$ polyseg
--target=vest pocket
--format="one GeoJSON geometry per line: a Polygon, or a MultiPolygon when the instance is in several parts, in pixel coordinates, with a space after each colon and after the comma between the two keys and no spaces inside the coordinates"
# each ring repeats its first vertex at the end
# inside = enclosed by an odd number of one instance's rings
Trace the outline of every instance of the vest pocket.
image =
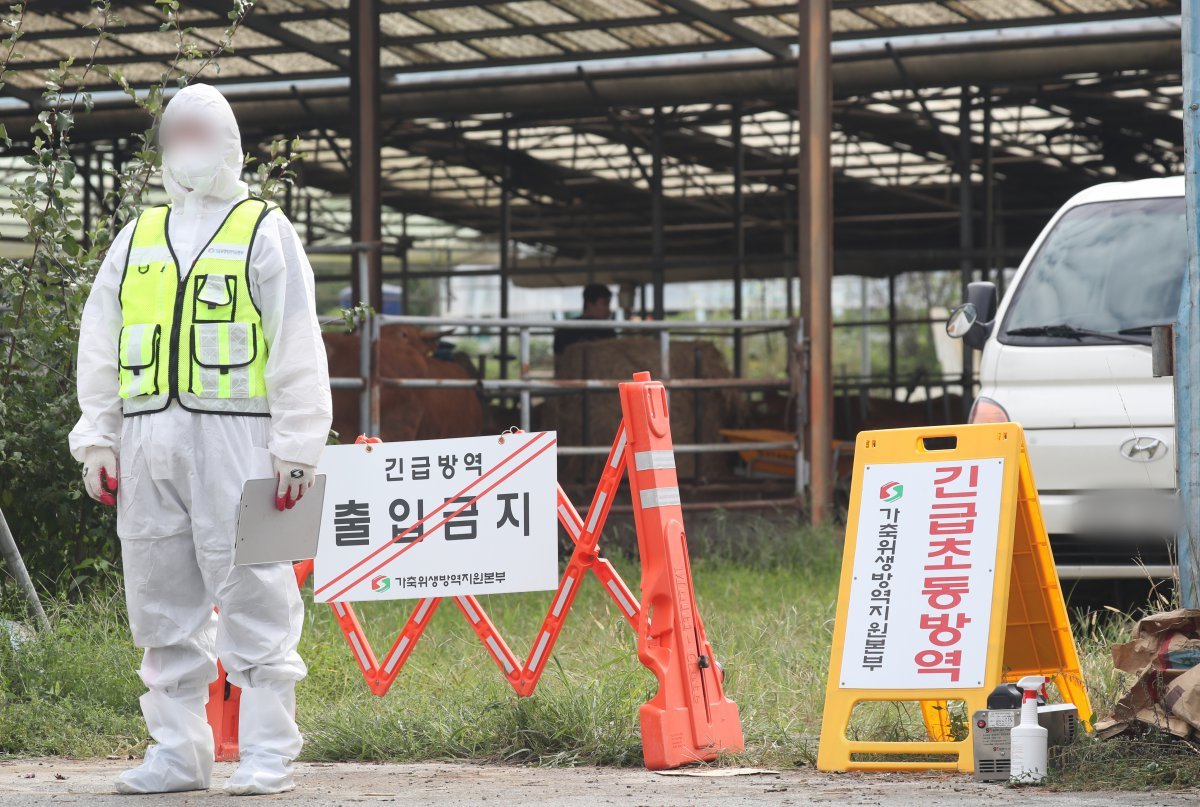
{"type": "Polygon", "coordinates": [[[201,322],[193,325],[191,331],[191,351],[194,365],[189,387],[190,392],[202,398],[252,398],[251,369],[257,357],[257,324],[241,322],[201,322]]]}
{"type": "Polygon", "coordinates": [[[237,280],[236,276],[217,273],[209,273],[197,277],[194,284],[193,303],[193,321],[202,322],[231,322],[235,319],[237,280]]]}
{"type": "Polygon", "coordinates": [[[122,326],[118,342],[119,353],[118,358],[120,389],[119,394],[123,399],[141,395],[151,395],[159,393],[157,368],[162,330],[160,324],[134,324],[122,326]]]}

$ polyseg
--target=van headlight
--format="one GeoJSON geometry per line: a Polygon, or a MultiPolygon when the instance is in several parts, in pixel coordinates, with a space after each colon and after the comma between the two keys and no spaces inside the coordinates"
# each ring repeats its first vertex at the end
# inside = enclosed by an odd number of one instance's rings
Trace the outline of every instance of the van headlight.
{"type": "Polygon", "coordinates": [[[1004,408],[997,402],[989,398],[981,396],[975,400],[969,416],[968,423],[974,424],[985,423],[1002,423],[1010,421],[1010,417],[1004,408]]]}

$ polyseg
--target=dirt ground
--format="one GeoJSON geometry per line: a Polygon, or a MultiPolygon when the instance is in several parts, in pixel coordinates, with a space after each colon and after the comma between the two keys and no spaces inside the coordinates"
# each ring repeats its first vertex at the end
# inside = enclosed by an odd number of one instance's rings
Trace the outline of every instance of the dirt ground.
{"type": "MultiPolygon", "coordinates": [[[[296,791],[261,799],[304,805],[342,805],[368,803],[393,803],[458,807],[462,805],[533,805],[537,807],[596,807],[601,804],[646,807],[723,807],[823,804],[910,807],[961,807],[968,805],[1040,807],[1098,807],[1195,804],[1200,797],[1197,791],[1162,793],[1057,793],[973,782],[970,777],[926,774],[825,774],[809,770],[721,777],[667,776],[634,769],[594,768],[535,768],[480,764],[298,764],[296,791]]],[[[50,804],[129,805],[131,799],[114,793],[110,784],[116,773],[135,762],[120,760],[73,760],[51,759],[0,760],[0,803],[7,807],[50,804]]],[[[176,804],[245,805],[247,801],[224,795],[218,786],[234,769],[233,763],[217,764],[213,791],[136,797],[133,805],[176,804]]]]}

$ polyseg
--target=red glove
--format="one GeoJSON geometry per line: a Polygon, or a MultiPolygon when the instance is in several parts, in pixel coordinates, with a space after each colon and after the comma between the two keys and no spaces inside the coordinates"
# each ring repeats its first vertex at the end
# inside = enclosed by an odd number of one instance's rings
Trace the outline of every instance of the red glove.
{"type": "Polygon", "coordinates": [[[108,447],[93,446],[85,449],[83,453],[83,479],[89,496],[100,503],[115,507],[119,476],[117,459],[113,450],[108,447]]]}
{"type": "Polygon", "coordinates": [[[278,510],[291,509],[295,504],[314,483],[316,470],[314,466],[284,461],[273,457],[274,468],[277,481],[276,505],[278,510]]]}

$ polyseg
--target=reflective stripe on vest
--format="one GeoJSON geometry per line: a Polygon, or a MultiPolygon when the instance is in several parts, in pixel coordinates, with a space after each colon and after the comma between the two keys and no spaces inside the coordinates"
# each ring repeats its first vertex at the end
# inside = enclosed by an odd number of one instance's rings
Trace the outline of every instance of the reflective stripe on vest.
{"type": "Polygon", "coordinates": [[[182,279],[168,235],[169,205],[147,209],[137,219],[119,294],[123,320],[118,347],[120,392],[125,416],[164,410],[175,397],[185,409],[214,413],[268,415],[264,373],[268,353],[260,313],[251,294],[248,274],[251,249],[257,225],[275,206],[255,197],[236,204],[182,279]]]}

